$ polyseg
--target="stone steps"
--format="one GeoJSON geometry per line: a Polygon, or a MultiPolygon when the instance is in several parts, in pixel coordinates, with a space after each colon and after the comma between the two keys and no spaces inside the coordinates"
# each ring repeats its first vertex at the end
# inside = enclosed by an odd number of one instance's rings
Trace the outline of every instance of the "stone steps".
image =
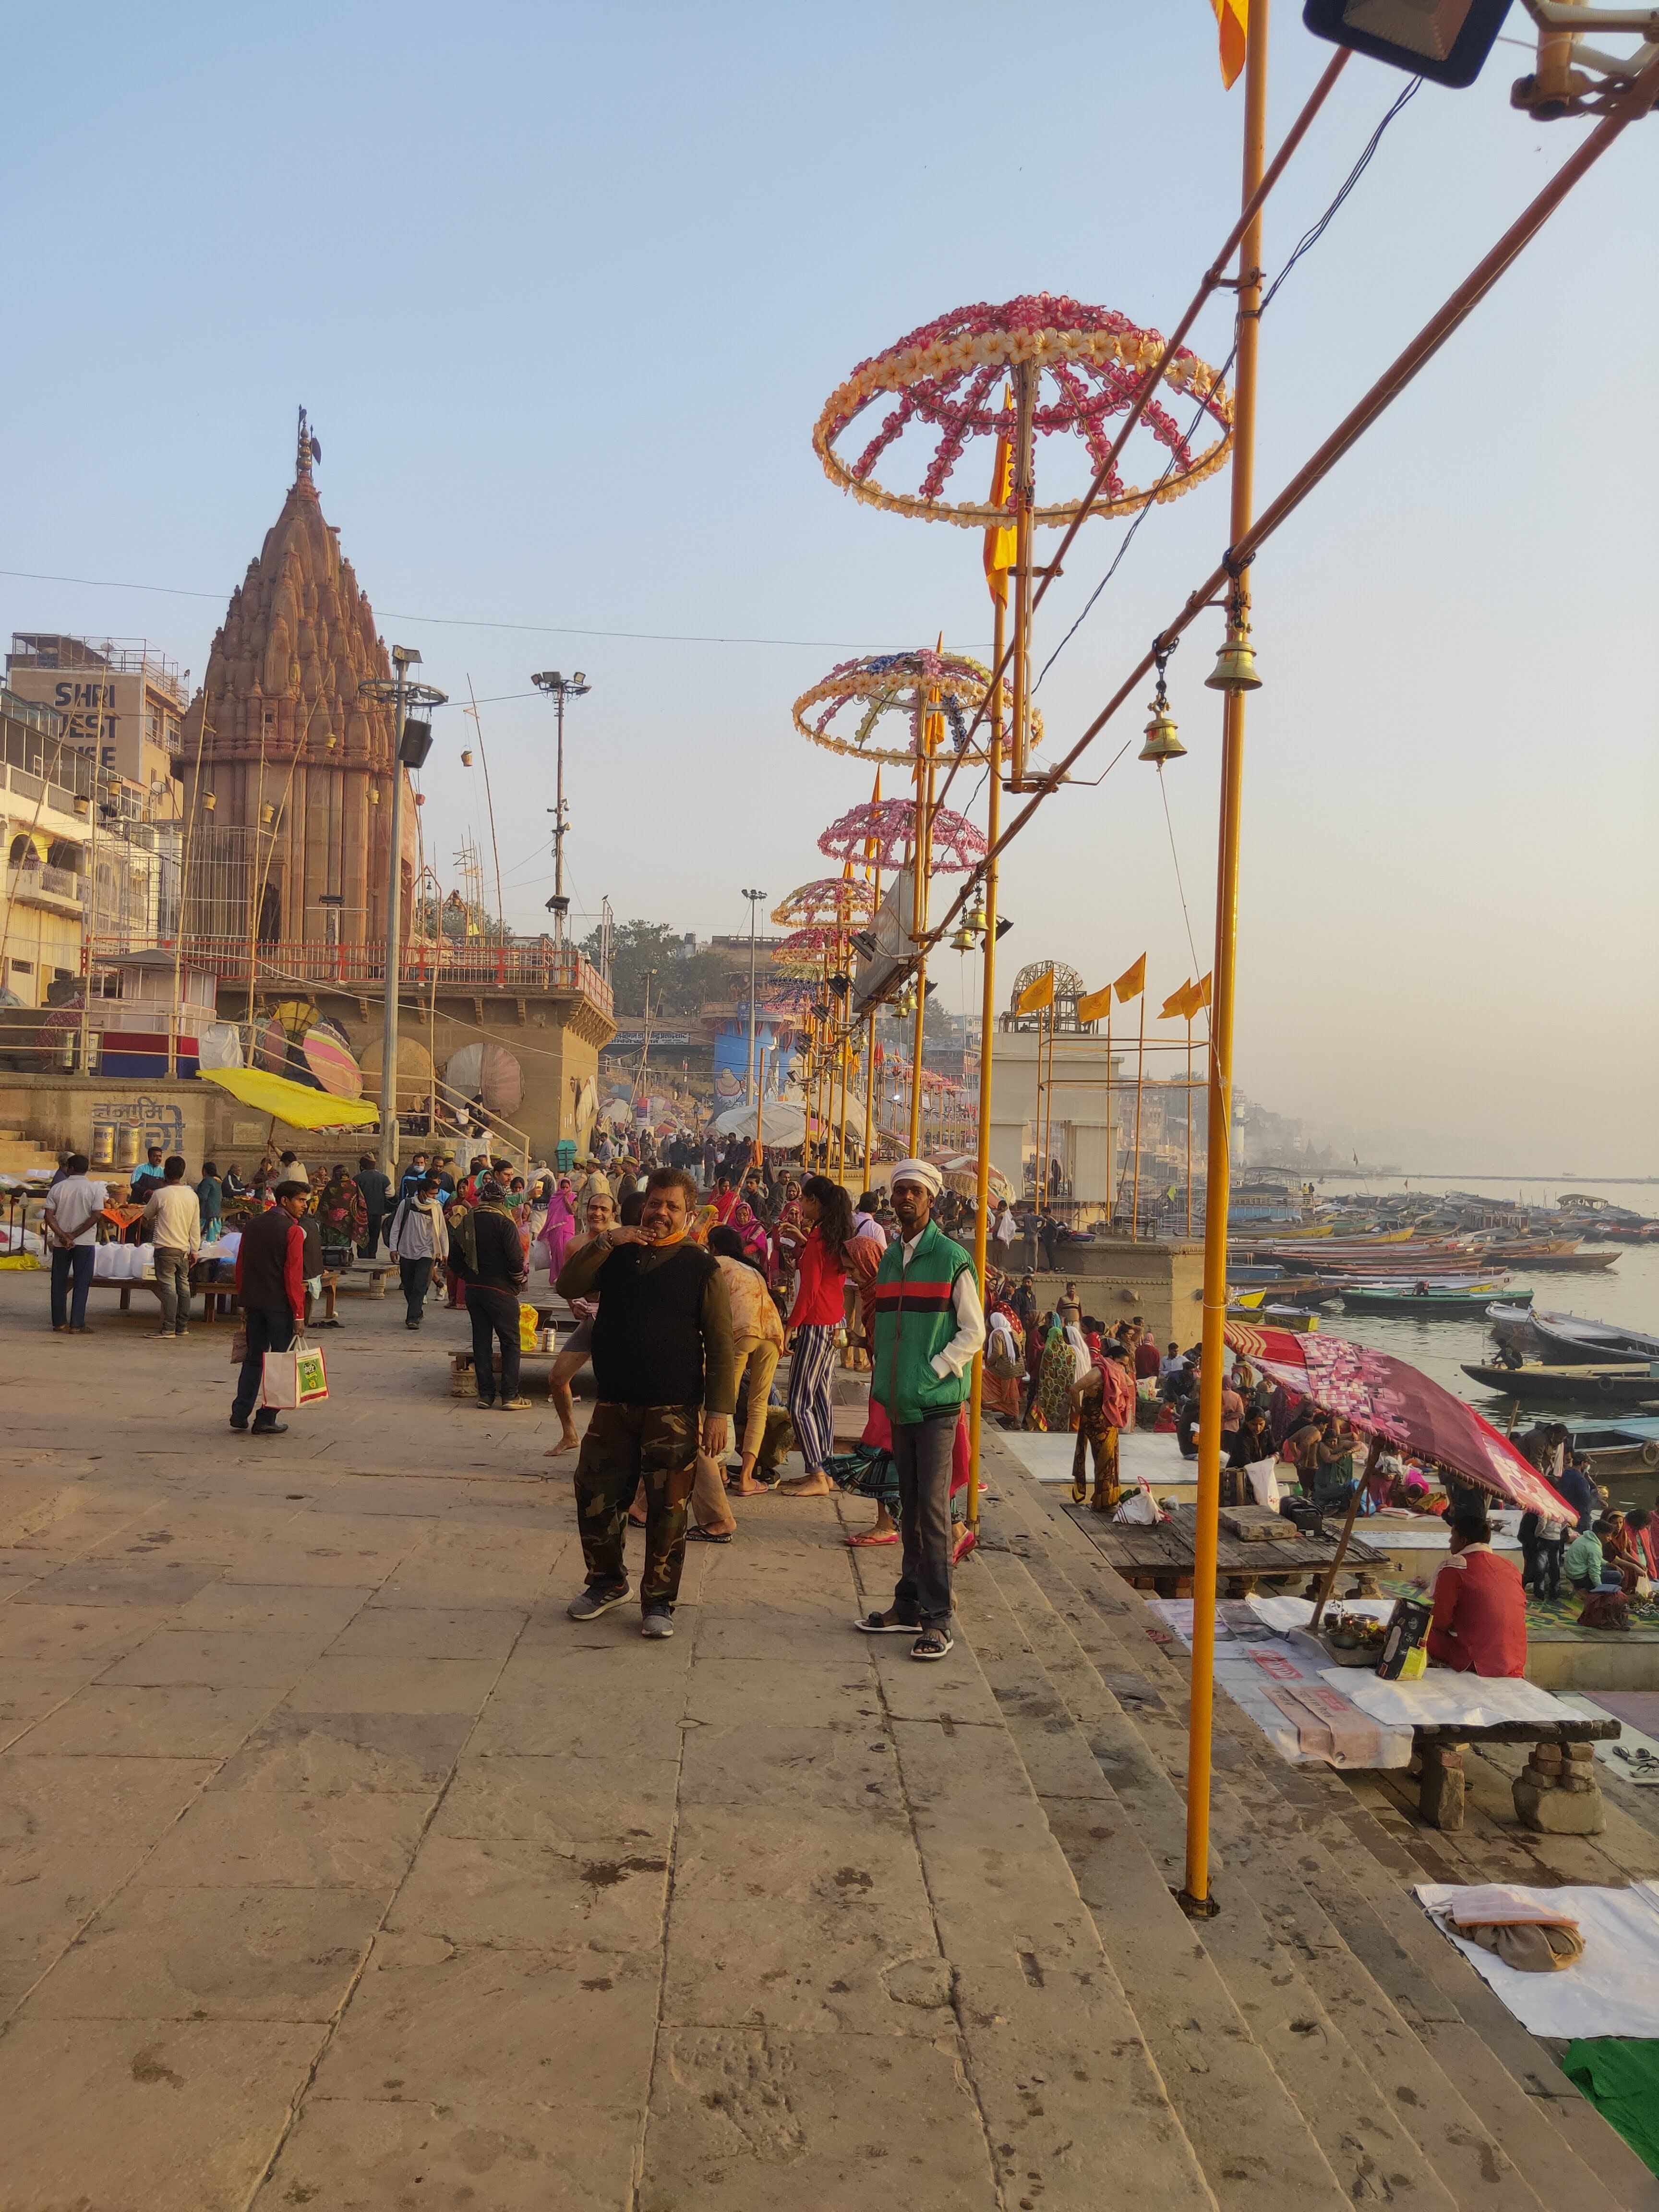
{"type": "Polygon", "coordinates": [[[985,1553],[986,1583],[963,1579],[964,1624],[998,1690],[1016,1741],[1036,1764],[1031,1778],[1114,1956],[1222,2203],[1250,2202],[1243,2182],[1217,2169],[1201,2114],[1189,2118],[1171,2068],[1171,2033],[1127,1960],[1168,1955],[1170,1913],[1221,1992],[1351,2199],[1396,2196],[1422,2204],[1486,2205],[1659,2209],[1657,2182],[1420,1913],[1407,1887],[1422,1871],[1382,1833],[1339,1775],[1279,1761],[1245,1717],[1218,1696],[1212,1838],[1222,1914],[1210,1923],[1188,1923],[1168,1893],[1182,1876],[1186,1738],[1185,1652],[1167,1655],[1145,1633],[1145,1611],[1075,1524],[1004,1461],[1000,1516],[1011,1548],[985,1553]]]}

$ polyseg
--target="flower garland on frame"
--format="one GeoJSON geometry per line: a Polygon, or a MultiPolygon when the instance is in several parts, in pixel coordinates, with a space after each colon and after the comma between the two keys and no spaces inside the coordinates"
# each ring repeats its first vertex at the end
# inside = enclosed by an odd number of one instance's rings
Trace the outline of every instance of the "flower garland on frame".
{"type": "MultiPolygon", "coordinates": [[[[927,647],[844,661],[794,702],[792,714],[799,733],[827,749],[879,763],[911,765],[919,746],[925,716],[939,715],[951,751],[969,761],[984,761],[983,739],[970,744],[968,732],[990,684],[990,670],[969,656],[927,647]],[[903,742],[876,742],[883,716],[902,715],[908,727],[903,742]],[[832,726],[844,708],[860,707],[858,724],[850,730],[832,726]]],[[[1042,716],[1032,713],[1032,744],[1041,743],[1042,716]]]]}
{"type": "MultiPolygon", "coordinates": [[[[939,317],[856,367],[825,404],[811,435],[829,477],[864,501],[890,512],[978,529],[1008,522],[1012,510],[981,501],[947,502],[943,489],[970,438],[995,438],[1006,426],[1000,392],[1008,369],[1029,362],[1038,373],[1033,428],[1038,436],[1073,433],[1082,438],[1097,472],[1110,450],[1110,422],[1127,411],[1143,378],[1163,354],[1164,340],[1114,311],[1040,293],[996,305],[980,302],[939,317]],[[916,493],[887,490],[873,475],[881,456],[914,424],[941,434],[916,493]],[[836,441],[883,394],[895,400],[857,459],[849,462],[835,451],[836,441]]],[[[1195,453],[1173,416],[1154,398],[1143,411],[1142,425],[1180,465],[1150,489],[1125,484],[1115,471],[1091,512],[1116,517],[1177,497],[1220,468],[1231,446],[1232,398],[1218,374],[1188,349],[1180,347],[1165,366],[1161,380],[1168,391],[1197,401],[1218,434],[1212,444],[1195,453]]],[[[1075,498],[1034,508],[1036,523],[1060,526],[1075,519],[1082,501],[1075,498]]]]}

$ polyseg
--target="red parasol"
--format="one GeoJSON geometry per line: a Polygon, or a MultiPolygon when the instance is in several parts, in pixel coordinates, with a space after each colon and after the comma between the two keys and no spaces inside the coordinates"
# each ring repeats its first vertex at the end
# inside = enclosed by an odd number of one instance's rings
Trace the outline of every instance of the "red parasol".
{"type": "Polygon", "coordinates": [[[1575,1520],[1576,1515],[1507,1438],[1464,1401],[1407,1363],[1344,1340],[1315,1334],[1306,1335],[1228,1322],[1225,1334],[1228,1347],[1288,1389],[1304,1393],[1326,1411],[1344,1415],[1360,1433],[1379,1436],[1508,1503],[1551,1519],[1575,1520]]]}

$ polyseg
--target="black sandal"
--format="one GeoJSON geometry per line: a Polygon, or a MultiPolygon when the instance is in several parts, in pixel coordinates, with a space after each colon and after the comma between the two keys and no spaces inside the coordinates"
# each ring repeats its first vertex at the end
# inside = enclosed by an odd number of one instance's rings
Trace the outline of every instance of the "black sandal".
{"type": "Polygon", "coordinates": [[[697,1540],[717,1544],[726,1544],[733,1540],[735,1530],[721,1533],[717,1533],[701,1526],[688,1526],[686,1532],[686,1540],[697,1540]]]}
{"type": "Polygon", "coordinates": [[[953,1639],[945,1630],[934,1626],[924,1630],[913,1645],[909,1655],[912,1659],[921,1661],[942,1660],[953,1649],[953,1639]]]}

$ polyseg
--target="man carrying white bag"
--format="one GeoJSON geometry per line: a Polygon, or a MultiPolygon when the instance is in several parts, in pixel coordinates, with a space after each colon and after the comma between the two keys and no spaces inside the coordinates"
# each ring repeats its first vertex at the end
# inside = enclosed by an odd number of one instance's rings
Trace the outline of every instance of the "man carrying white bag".
{"type": "Polygon", "coordinates": [[[304,1234],[299,1222],[309,1202],[309,1187],[304,1181],[286,1181],[276,1187],[273,1210],[255,1218],[244,1230],[236,1261],[236,1290],[244,1314],[245,1350],[230,1416],[232,1430],[263,1436],[285,1433],[287,1425],[276,1419],[277,1407],[295,1406],[326,1393],[326,1387],[306,1389],[306,1370],[321,1368],[321,1354],[293,1349],[305,1314],[304,1234]]]}

